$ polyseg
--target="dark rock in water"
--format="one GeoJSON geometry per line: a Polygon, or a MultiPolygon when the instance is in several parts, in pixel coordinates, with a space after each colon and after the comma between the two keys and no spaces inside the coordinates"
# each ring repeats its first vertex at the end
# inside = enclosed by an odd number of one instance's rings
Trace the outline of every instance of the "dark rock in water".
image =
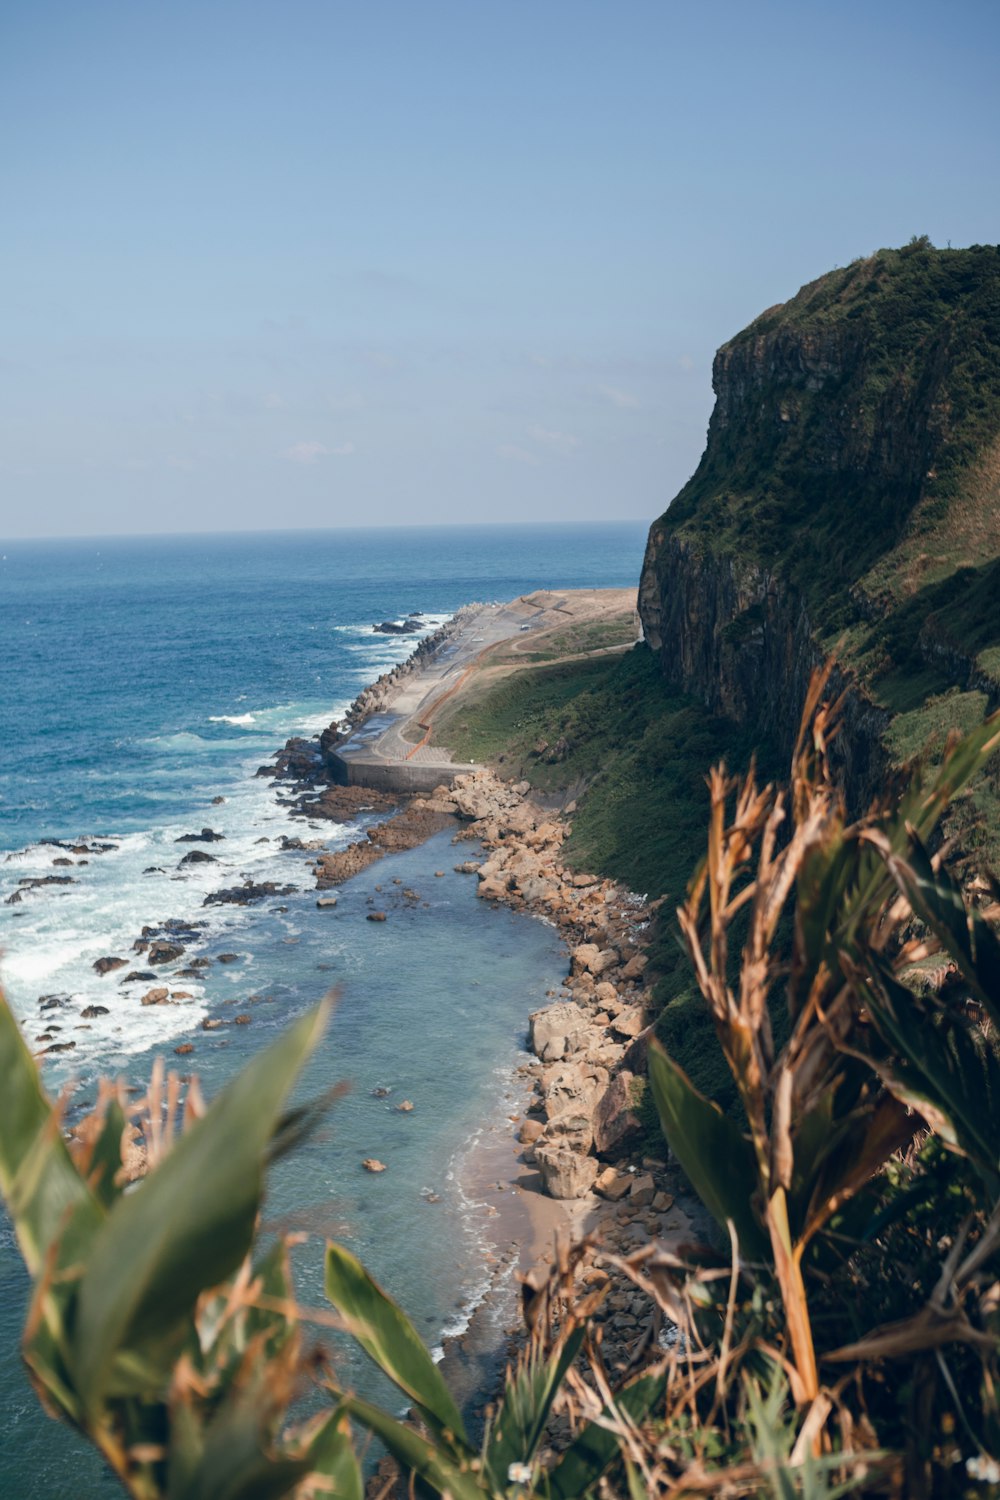
{"type": "Polygon", "coordinates": [[[155,980],[156,976],[151,970],[141,971],[132,970],[118,982],[122,984],[138,981],[143,982],[147,982],[155,980]]]}
{"type": "Polygon", "coordinates": [[[67,857],[63,856],[53,859],[53,867],[70,867],[73,865],[73,861],[67,857]]]}
{"type": "Polygon", "coordinates": [[[145,1007],[169,1003],[170,999],[168,987],[164,986],[151,988],[141,999],[141,1005],[145,1007]]]}
{"type": "Polygon", "coordinates": [[[101,1005],[88,1005],[81,1013],[83,1019],[91,1019],[96,1018],[102,1015],[106,1015],[110,1013],[109,1008],[101,1005]]]}
{"type": "Polygon", "coordinates": [[[113,971],[126,966],[128,960],[115,956],[101,957],[93,963],[92,967],[97,974],[102,976],[113,971]]]}
{"type": "Polygon", "coordinates": [[[46,1011],[64,1007],[69,1001],[71,997],[65,994],[52,994],[39,997],[39,1010],[46,1011]]]}
{"type": "Polygon", "coordinates": [[[183,1056],[191,1054],[194,1050],[194,1043],[187,1042],[178,1045],[174,1048],[175,1054],[183,1056]]]}
{"type": "Polygon", "coordinates": [[[185,855],[179,862],[178,868],[193,864],[214,863],[219,861],[215,857],[200,849],[194,849],[185,855]]]}
{"type": "Polygon", "coordinates": [[[225,835],[204,826],[199,834],[189,833],[178,837],[174,842],[190,842],[199,843],[220,841],[224,839],[225,835]]]}
{"type": "Polygon", "coordinates": [[[252,1018],[248,1013],[241,1013],[234,1018],[234,1024],[239,1025],[247,1025],[251,1024],[252,1018]]]}
{"type": "Polygon", "coordinates": [[[385,922],[387,919],[387,914],[382,911],[373,911],[368,913],[366,919],[370,922],[385,922]]]}
{"type": "Polygon", "coordinates": [[[218,904],[231,904],[243,906],[254,904],[271,896],[282,896],[294,893],[299,889],[295,885],[280,886],[272,881],[258,882],[247,880],[243,885],[224,889],[211,893],[204,898],[202,905],[207,906],[218,904]]]}
{"type": "Polygon", "coordinates": [[[220,805],[225,803],[226,799],[223,795],[217,795],[211,799],[212,805],[220,805]]]}
{"type": "Polygon", "coordinates": [[[239,955],[227,952],[217,955],[217,962],[224,964],[228,964],[239,961],[239,955]]]}
{"type": "Polygon", "coordinates": [[[45,1053],[52,1053],[63,1052],[74,1049],[77,1045],[75,1041],[69,1041],[67,1042],[55,1042],[44,1049],[45,1053]]]}
{"type": "Polygon", "coordinates": [[[260,776],[269,776],[279,779],[311,782],[323,769],[323,757],[318,741],[293,736],[275,756],[273,764],[261,766],[256,774],[260,776]]]}
{"type": "Polygon", "coordinates": [[[402,623],[394,621],[384,621],[373,625],[373,632],[389,635],[407,635],[416,633],[422,628],[416,620],[408,619],[402,623]]]}
{"type": "Polygon", "coordinates": [[[212,960],[203,956],[195,959],[190,962],[189,967],[194,970],[200,970],[205,969],[211,966],[212,960]]]}
{"type": "Polygon", "coordinates": [[[162,867],[147,867],[143,870],[142,874],[165,873],[162,867]]]}
{"type": "Polygon", "coordinates": [[[147,956],[150,964],[161,964],[171,962],[183,955],[185,950],[182,945],[170,943],[162,940],[156,940],[150,943],[147,956]]]}
{"type": "Polygon", "coordinates": [[[25,877],[18,881],[18,889],[5,899],[5,904],[10,905],[19,904],[25,895],[42,887],[55,886],[63,887],[77,883],[74,877],[49,875],[44,877],[25,877]]]}

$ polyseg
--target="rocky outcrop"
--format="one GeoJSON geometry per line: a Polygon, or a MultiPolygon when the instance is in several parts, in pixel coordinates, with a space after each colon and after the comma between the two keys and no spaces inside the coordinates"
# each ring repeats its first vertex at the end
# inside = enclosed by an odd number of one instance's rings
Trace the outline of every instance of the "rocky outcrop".
{"type": "Polygon", "coordinates": [[[937,686],[979,687],[974,657],[985,644],[981,609],[969,608],[975,641],[957,641],[949,630],[944,585],[923,585],[925,563],[955,569],[955,588],[990,596],[986,565],[996,556],[996,528],[969,529],[961,508],[986,512],[993,468],[1000,424],[996,306],[1000,261],[993,246],[940,252],[923,240],[896,251],[884,251],[813,281],[787,303],[770,309],[718,351],[712,373],[716,399],[704,454],[694,476],[650,530],[640,583],[639,608],[645,636],[668,682],[754,732],[766,730],[786,756],[794,744],[810,675],[839,640],[844,670],[833,673],[829,696],[845,692],[841,728],[831,748],[852,812],[864,809],[891,769],[883,738],[891,716],[873,696],[881,674],[931,672],[937,686]],[[928,602],[916,608],[918,589],[928,602]]]}
{"type": "MultiPolygon", "coordinates": [[[[650,530],[640,584],[639,607],[647,643],[658,653],[663,674],[670,684],[699,698],[709,710],[775,736],[787,754],[794,744],[811,673],[825,661],[825,652],[815,638],[807,608],[798,592],[761,564],[738,554],[711,551],[700,541],[672,531],[668,514],[650,530]]],[[[853,807],[861,810],[885,781],[889,760],[881,740],[891,715],[872,701],[852,677],[834,668],[829,691],[834,698],[844,692],[842,728],[832,747],[832,756],[853,807]]]]}

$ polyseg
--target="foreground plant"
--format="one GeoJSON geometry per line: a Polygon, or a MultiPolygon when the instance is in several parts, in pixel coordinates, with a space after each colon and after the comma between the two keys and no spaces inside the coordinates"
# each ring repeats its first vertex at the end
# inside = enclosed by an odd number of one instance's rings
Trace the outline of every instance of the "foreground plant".
{"type": "Polygon", "coordinates": [[[874,1412],[887,1409],[886,1387],[918,1372],[907,1415],[892,1424],[891,1438],[905,1444],[907,1493],[938,1493],[963,1453],[977,1459],[1000,1453],[997,1399],[1000,1269],[1000,1065],[981,1023],[1000,1027],[1000,944],[986,920],[928,845],[946,809],[1000,745],[1000,718],[949,744],[936,772],[914,778],[903,796],[850,823],[826,761],[837,712],[820,703],[825,680],[815,678],[786,793],[712,771],[708,852],[678,916],[694,969],[739,1094],[746,1126],[723,1115],[657,1046],[650,1050],[650,1078],[668,1142],[705,1204],[734,1245],[732,1295],[709,1297],[694,1325],[708,1346],[741,1342],[746,1354],[769,1345],[786,1374],[812,1450],[875,1446],[874,1412]],[[947,1250],[925,1298],[888,1326],[877,1326],[880,1290],[873,1282],[891,1280],[891,1269],[874,1263],[892,1251],[893,1226],[927,1237],[912,1213],[926,1177],[920,1160],[940,1147],[950,1154],[952,1184],[960,1185],[963,1221],[953,1227],[940,1200],[932,1239],[947,1250]],[[750,1309],[741,1289],[771,1280],[780,1299],[780,1316],[750,1309]],[[946,958],[951,986],[944,994],[924,983],[920,967],[936,954],[946,958]],[[737,963],[732,948],[736,931],[743,936],[737,963]]]}
{"type": "Polygon", "coordinates": [[[64,1419],[92,1440],[127,1490],[139,1500],[233,1500],[290,1494],[361,1496],[361,1484],[345,1416],[338,1409],[308,1427],[282,1432],[286,1409],[300,1381],[304,1359],[284,1243],[251,1260],[265,1164],[295,1141],[308,1118],[284,1107],[299,1070],[322,1030],[328,1006],[320,1006],[247,1067],[206,1111],[193,1089],[180,1112],[177,1079],[151,1089],[145,1132],[152,1168],[141,1184],[128,1191],[121,1153],[131,1133],[118,1090],[104,1086],[97,1111],[72,1141],[64,1136],[60,1109],[47,1099],[8,1004],[0,998],[0,1182],[34,1286],[21,1351],[45,1410],[64,1419]],[[184,1129],[173,1140],[178,1112],[184,1129]]]}

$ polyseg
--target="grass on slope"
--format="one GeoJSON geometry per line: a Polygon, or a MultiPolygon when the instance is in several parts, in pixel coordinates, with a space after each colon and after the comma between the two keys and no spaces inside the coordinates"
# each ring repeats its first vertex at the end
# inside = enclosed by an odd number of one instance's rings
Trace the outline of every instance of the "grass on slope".
{"type": "Polygon", "coordinates": [[[567,863],[617,879],[651,898],[666,897],[649,951],[655,976],[654,998],[660,1009],[658,1029],[669,1050],[702,1090],[730,1109],[735,1095],[703,1000],[696,990],[687,958],[681,948],[674,911],[705,848],[709,802],[705,778],[710,765],[722,759],[734,773],[746,768],[753,748],[744,733],[665,685],[653,653],[642,644],[623,657],[588,660],[530,669],[488,682],[443,711],[435,726],[435,738],[462,759],[498,763],[503,775],[529,780],[540,792],[572,794],[578,802],[571,838],[564,847],[567,863]]]}

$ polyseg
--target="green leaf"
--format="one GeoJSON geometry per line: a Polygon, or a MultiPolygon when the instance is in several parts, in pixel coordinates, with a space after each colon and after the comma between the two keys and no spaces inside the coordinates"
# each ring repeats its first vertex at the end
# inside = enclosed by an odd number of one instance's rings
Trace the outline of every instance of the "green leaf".
{"type": "MultiPolygon", "coordinates": [[[[618,1454],[619,1440],[615,1433],[595,1421],[586,1426],[539,1485],[539,1493],[545,1495],[547,1500],[578,1500],[590,1490],[618,1454]]],[[[662,1370],[654,1374],[643,1376],[615,1394],[615,1406],[634,1423],[641,1423],[664,1393],[666,1385],[666,1372],[662,1370]]],[[[611,1420],[614,1414],[606,1407],[602,1417],[611,1420]]]]}
{"type": "Polygon", "coordinates": [[[438,1493],[453,1500],[483,1500],[484,1495],[495,1496],[498,1492],[486,1486],[472,1468],[479,1461],[467,1455],[455,1456],[448,1450],[424,1438],[413,1429],[402,1424],[378,1408],[352,1395],[343,1399],[343,1407],[382,1442],[389,1451],[405,1468],[414,1472],[438,1493]]]}
{"type": "Polygon", "coordinates": [[[78,1172],[62,1136],[59,1120],[42,1088],[36,1066],[5,998],[0,994],[0,1098],[3,1102],[0,1126],[0,1189],[7,1201],[24,1260],[31,1275],[37,1278],[55,1241],[61,1242],[55,1268],[72,1265],[104,1221],[103,1209],[78,1172]]]}
{"type": "Polygon", "coordinates": [[[439,1370],[407,1318],[350,1252],[332,1243],[327,1243],[325,1285],[327,1297],[340,1313],[350,1333],[382,1371],[415,1402],[426,1419],[437,1431],[449,1434],[468,1450],[469,1446],[461,1416],[439,1370]]]}
{"type": "Polygon", "coordinates": [[[928,925],[957,964],[962,974],[988,1012],[994,1026],[1000,1027],[1000,941],[975,907],[967,907],[961,888],[945,868],[935,872],[931,859],[914,833],[911,838],[909,859],[890,859],[890,871],[918,914],[928,925]]]}
{"type": "Polygon", "coordinates": [[[680,1067],[669,1056],[655,1039],[649,1047],[648,1060],[650,1082],[666,1140],[705,1206],[724,1230],[729,1219],[735,1226],[742,1254],[752,1260],[769,1259],[769,1244],[751,1211],[750,1196],[758,1180],[757,1164],[751,1144],[717,1106],[698,1092],[680,1067]]]}
{"type": "Polygon", "coordinates": [[[895,979],[882,962],[874,962],[871,983],[861,987],[875,1026],[896,1056],[885,1061],[872,1060],[889,1090],[906,1105],[917,1110],[947,1145],[972,1159],[992,1192],[1000,1190],[1000,1066],[988,1048],[978,1050],[962,1023],[947,1017],[935,1019],[925,1014],[913,994],[895,979]]]}
{"type": "Polygon", "coordinates": [[[560,1348],[546,1361],[535,1345],[530,1345],[513,1373],[509,1375],[500,1407],[489,1434],[485,1450],[486,1463],[495,1485],[505,1487],[510,1463],[530,1463],[541,1441],[554,1399],[583,1342],[585,1331],[582,1327],[575,1330],[560,1348]]]}
{"type": "Polygon", "coordinates": [[[121,1142],[127,1123],[123,1110],[116,1100],[111,1100],[108,1104],[93,1151],[87,1176],[93,1192],[104,1207],[109,1210],[121,1195],[123,1189],[116,1179],[122,1164],[121,1155],[121,1142]]]}
{"type": "Polygon", "coordinates": [[[349,1423],[343,1409],[339,1408],[324,1424],[310,1444],[308,1452],[310,1474],[316,1474],[333,1482],[333,1494],[337,1500],[363,1500],[363,1483],[361,1471],[353,1447],[349,1423]]]}
{"type": "Polygon", "coordinates": [[[117,1356],[135,1349],[141,1360],[145,1347],[157,1346],[157,1363],[162,1357],[166,1377],[171,1355],[186,1334],[197,1297],[233,1272],[250,1249],[262,1188],[262,1161],[283,1104],[301,1066],[320,1033],[329,1008],[324,1004],[302,1019],[275,1044],[254,1059],[209,1108],[205,1116],[186,1131],[163,1162],[135,1190],[118,1201],[96,1239],[80,1289],[72,1359],[79,1387],[92,1417],[100,1408],[109,1388],[117,1356]]]}
{"type": "Polygon", "coordinates": [[[267,1453],[263,1447],[273,1407],[273,1395],[268,1389],[268,1365],[260,1364],[248,1386],[233,1386],[201,1435],[200,1452],[192,1466],[191,1457],[198,1449],[187,1432],[184,1444],[185,1463],[171,1465],[168,1482],[168,1500],[282,1500],[311,1470],[308,1456],[295,1458],[267,1453]]]}

